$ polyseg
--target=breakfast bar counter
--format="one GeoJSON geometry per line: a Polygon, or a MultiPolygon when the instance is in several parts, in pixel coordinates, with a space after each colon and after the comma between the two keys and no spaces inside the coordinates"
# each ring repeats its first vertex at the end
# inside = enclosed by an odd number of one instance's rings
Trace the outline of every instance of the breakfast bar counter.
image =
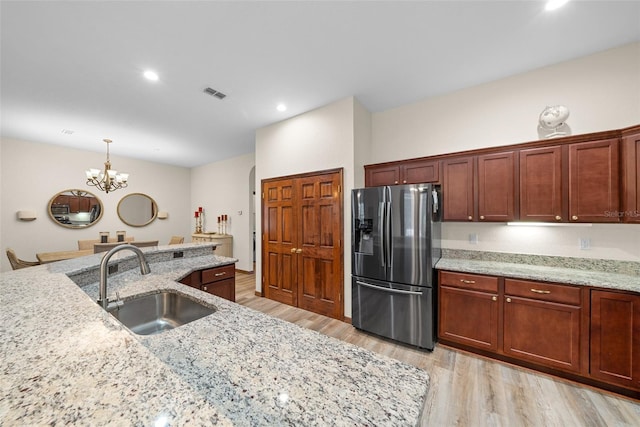
{"type": "Polygon", "coordinates": [[[429,382],[428,375],[420,369],[274,318],[176,282],[194,270],[232,264],[235,259],[211,255],[211,245],[184,245],[143,249],[151,267],[152,274],[142,276],[137,268],[137,261],[129,251],[122,251],[111,259],[119,264],[119,272],[109,277],[108,290],[110,296],[117,291],[121,299],[162,290],[181,293],[216,309],[213,314],[174,329],[155,335],[143,336],[134,334],[96,304],[98,282],[96,270],[101,254],[1,274],[0,326],[2,341],[0,420],[1,425],[63,424],[84,425],[251,425],[417,425],[429,382]],[[162,257],[180,252],[178,259],[162,257]]]}

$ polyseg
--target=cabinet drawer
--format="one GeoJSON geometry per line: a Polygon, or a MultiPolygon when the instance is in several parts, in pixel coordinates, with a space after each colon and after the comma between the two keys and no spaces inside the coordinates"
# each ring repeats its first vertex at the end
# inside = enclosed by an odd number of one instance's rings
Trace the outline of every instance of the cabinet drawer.
{"type": "Polygon", "coordinates": [[[218,281],[235,277],[235,268],[234,264],[218,267],[202,271],[202,284],[210,283],[218,281]]]}
{"type": "Polygon", "coordinates": [[[521,280],[505,279],[505,295],[510,296],[516,296],[539,300],[575,305],[577,306],[581,305],[581,288],[557,284],[552,284],[521,280]]]}
{"type": "Polygon", "coordinates": [[[235,278],[228,278],[214,282],[201,285],[201,290],[220,297],[231,301],[235,302],[235,278]]]}
{"type": "Polygon", "coordinates": [[[498,291],[498,278],[496,277],[464,273],[457,273],[442,271],[440,273],[440,284],[455,287],[467,289],[497,293],[498,291]]]}

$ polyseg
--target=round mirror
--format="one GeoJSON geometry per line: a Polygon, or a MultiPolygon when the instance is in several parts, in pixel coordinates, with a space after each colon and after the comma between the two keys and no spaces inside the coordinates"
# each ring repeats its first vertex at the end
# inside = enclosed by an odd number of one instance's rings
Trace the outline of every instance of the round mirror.
{"type": "Polygon", "coordinates": [[[119,201],[117,208],[117,212],[120,219],[127,225],[135,227],[141,227],[149,224],[157,217],[157,204],[150,196],[140,193],[133,193],[125,196],[119,201]]]}
{"type": "Polygon", "coordinates": [[[69,228],[86,228],[96,223],[101,219],[103,212],[103,206],[101,201],[92,193],[83,190],[75,189],[70,189],[59,192],[50,199],[48,206],[48,213],[52,220],[59,225],[69,228]]]}

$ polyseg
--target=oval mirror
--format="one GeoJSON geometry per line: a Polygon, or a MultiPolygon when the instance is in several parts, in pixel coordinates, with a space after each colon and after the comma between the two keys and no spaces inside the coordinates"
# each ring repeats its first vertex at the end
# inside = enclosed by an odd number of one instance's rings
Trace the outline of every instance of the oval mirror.
{"type": "Polygon", "coordinates": [[[142,193],[132,193],[123,197],[119,202],[117,208],[118,215],[122,222],[130,226],[137,227],[141,227],[149,224],[157,217],[157,203],[149,196],[142,193]]]}
{"type": "Polygon", "coordinates": [[[69,228],[85,228],[94,224],[100,220],[103,214],[103,206],[101,201],[92,193],[78,189],[68,189],[58,193],[51,198],[48,205],[48,211],[50,218],[57,224],[69,228]]]}

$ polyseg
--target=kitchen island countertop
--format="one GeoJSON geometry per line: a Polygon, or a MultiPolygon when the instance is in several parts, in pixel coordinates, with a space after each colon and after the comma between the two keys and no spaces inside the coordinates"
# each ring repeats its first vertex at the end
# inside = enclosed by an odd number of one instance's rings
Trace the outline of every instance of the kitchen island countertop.
{"type": "Polygon", "coordinates": [[[0,425],[51,424],[102,425],[415,425],[418,421],[429,382],[428,375],[422,370],[266,315],[176,282],[193,270],[231,264],[237,260],[211,255],[205,255],[151,264],[151,274],[143,276],[134,268],[109,277],[109,295],[118,291],[121,298],[164,290],[183,293],[217,309],[214,314],[158,335],[139,336],[132,333],[95,303],[98,290],[98,282],[78,283],[78,277],[91,278],[100,257],[93,256],[1,274],[0,325],[2,341],[0,425]]]}

